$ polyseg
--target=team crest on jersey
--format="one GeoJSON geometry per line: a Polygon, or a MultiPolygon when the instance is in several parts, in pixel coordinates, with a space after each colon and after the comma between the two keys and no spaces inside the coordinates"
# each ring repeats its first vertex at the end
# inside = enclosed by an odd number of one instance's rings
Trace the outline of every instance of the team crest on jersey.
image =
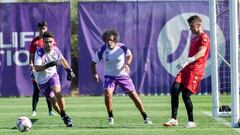
{"type": "Polygon", "coordinates": [[[207,42],[208,40],[205,36],[203,39],[204,42],[207,42]]]}
{"type": "Polygon", "coordinates": [[[37,51],[37,55],[41,57],[44,55],[44,51],[43,48],[39,48],[37,51]]]}

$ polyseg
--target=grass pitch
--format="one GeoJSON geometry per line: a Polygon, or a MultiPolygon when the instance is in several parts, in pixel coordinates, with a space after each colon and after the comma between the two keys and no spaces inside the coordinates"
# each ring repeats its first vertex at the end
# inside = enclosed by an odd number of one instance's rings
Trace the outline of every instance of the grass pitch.
{"type": "MultiPolygon", "coordinates": [[[[48,116],[48,113],[45,98],[41,97],[37,107],[37,116],[31,118],[29,115],[31,111],[31,97],[9,98],[0,98],[0,135],[22,134],[45,135],[119,135],[191,135],[239,135],[238,130],[226,126],[221,122],[219,122],[205,114],[204,112],[208,112],[211,113],[211,96],[192,96],[194,107],[194,117],[198,127],[194,129],[186,129],[182,127],[186,123],[187,119],[186,110],[180,96],[179,117],[179,126],[175,127],[164,127],[162,124],[170,117],[170,96],[141,96],[147,112],[154,124],[152,125],[145,125],[140,114],[128,96],[114,96],[113,101],[113,109],[115,120],[115,125],[111,126],[107,124],[107,115],[103,97],[99,96],[81,96],[79,97],[66,97],[67,112],[72,119],[74,124],[74,128],[66,128],[59,116],[48,116]],[[33,126],[31,130],[25,133],[19,132],[15,126],[16,119],[21,116],[27,116],[33,121],[33,126]]],[[[222,99],[230,104],[230,100],[229,96],[221,96],[222,99]]],[[[224,119],[230,122],[230,118],[226,118],[224,119]]]]}

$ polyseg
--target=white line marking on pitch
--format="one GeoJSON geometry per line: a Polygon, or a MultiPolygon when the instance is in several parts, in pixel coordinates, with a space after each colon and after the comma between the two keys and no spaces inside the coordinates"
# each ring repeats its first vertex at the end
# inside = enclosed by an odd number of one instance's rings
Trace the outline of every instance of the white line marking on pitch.
{"type": "Polygon", "coordinates": [[[227,120],[220,118],[222,117],[212,117],[212,113],[208,112],[202,112],[205,114],[213,118],[219,122],[223,123],[224,125],[230,127],[236,131],[240,133],[240,129],[238,128],[233,128],[231,127],[231,123],[226,121],[227,120]]]}

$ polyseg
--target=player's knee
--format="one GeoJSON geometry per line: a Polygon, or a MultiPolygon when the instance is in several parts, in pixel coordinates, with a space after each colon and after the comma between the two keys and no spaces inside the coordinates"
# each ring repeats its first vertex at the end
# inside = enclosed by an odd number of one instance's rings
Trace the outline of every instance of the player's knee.
{"type": "Polygon", "coordinates": [[[110,91],[106,90],[105,91],[105,97],[108,98],[112,98],[112,93],[110,91]]]}
{"type": "Polygon", "coordinates": [[[177,88],[173,87],[172,87],[171,91],[171,95],[175,95],[174,96],[178,95],[179,91],[177,88]]]}
{"type": "Polygon", "coordinates": [[[171,95],[178,95],[180,91],[179,88],[180,90],[180,84],[178,83],[174,83],[171,89],[171,95]]]}

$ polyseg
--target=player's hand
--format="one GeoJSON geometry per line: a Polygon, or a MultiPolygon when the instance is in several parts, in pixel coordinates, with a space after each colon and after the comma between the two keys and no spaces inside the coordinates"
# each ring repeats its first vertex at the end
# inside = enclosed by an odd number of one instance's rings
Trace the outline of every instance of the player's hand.
{"type": "Polygon", "coordinates": [[[98,74],[94,74],[93,76],[94,80],[98,83],[100,82],[100,78],[98,74]]]}
{"type": "Polygon", "coordinates": [[[189,64],[195,61],[196,59],[194,56],[192,57],[188,57],[187,60],[178,64],[177,67],[178,70],[182,70],[184,68],[189,64]]]}
{"type": "Polygon", "coordinates": [[[130,73],[130,67],[127,63],[126,65],[125,63],[124,68],[129,75],[130,73]]]}
{"type": "Polygon", "coordinates": [[[58,61],[51,61],[51,62],[45,65],[45,69],[51,67],[60,65],[60,62],[58,61]]]}
{"type": "Polygon", "coordinates": [[[32,72],[33,68],[33,64],[29,64],[29,68],[32,72]]]}
{"type": "Polygon", "coordinates": [[[67,73],[67,80],[70,81],[74,78],[76,78],[76,76],[72,70],[73,69],[68,68],[66,69],[67,73]]]}
{"type": "Polygon", "coordinates": [[[180,70],[181,70],[189,64],[186,60],[185,62],[180,63],[177,65],[177,69],[180,70]]]}

